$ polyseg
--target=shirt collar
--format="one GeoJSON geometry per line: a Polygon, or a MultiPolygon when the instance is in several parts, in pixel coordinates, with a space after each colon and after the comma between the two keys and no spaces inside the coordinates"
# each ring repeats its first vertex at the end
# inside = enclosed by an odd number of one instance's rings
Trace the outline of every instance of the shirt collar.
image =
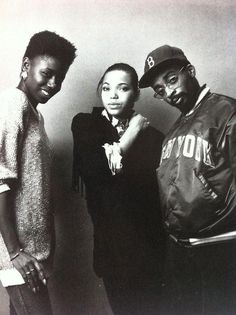
{"type": "Polygon", "coordinates": [[[203,99],[210,90],[210,88],[205,85],[206,86],[203,86],[201,91],[194,106],[185,116],[189,116],[190,115],[196,110],[203,99]]]}
{"type": "MultiPolygon", "coordinates": [[[[113,127],[117,127],[120,123],[120,121],[116,118],[112,116],[111,119],[109,116],[106,110],[104,109],[101,114],[103,116],[109,121],[110,121],[113,127]]],[[[128,119],[124,122],[123,123],[125,126],[128,122],[128,119]]]]}

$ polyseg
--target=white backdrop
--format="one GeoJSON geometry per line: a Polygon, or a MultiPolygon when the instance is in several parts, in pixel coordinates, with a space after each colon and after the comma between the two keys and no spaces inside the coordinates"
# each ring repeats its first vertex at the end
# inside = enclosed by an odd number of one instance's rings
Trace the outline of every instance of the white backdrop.
{"type": "MultiPolygon", "coordinates": [[[[46,104],[38,106],[45,118],[47,130],[55,150],[56,159],[55,176],[57,184],[56,189],[56,196],[58,247],[56,269],[61,270],[66,262],[62,258],[63,254],[67,249],[69,241],[73,240],[75,231],[82,227],[82,231],[76,247],[89,247],[85,254],[79,251],[80,260],[84,262],[78,265],[78,269],[91,263],[91,225],[89,219],[85,214],[84,203],[78,202],[78,196],[72,193],[70,188],[72,151],[72,140],[70,128],[72,118],[78,111],[90,111],[93,106],[101,104],[96,95],[97,83],[104,70],[110,65],[116,62],[127,62],[136,68],[140,77],[143,73],[144,61],[147,54],[158,46],[165,44],[175,45],[183,49],[189,60],[195,65],[200,83],[207,83],[213,91],[236,97],[236,72],[235,68],[236,44],[236,2],[232,0],[92,0],[32,0],[0,0],[0,90],[10,86],[16,86],[19,78],[21,60],[30,37],[35,33],[42,30],[49,30],[54,31],[72,41],[78,49],[78,56],[68,73],[61,92],[46,104]],[[75,214],[77,210],[84,213],[82,223],[80,217],[76,219],[75,214]],[[71,209],[76,211],[71,215],[73,219],[69,218],[71,209]],[[65,222],[69,225],[65,229],[65,222]]],[[[154,126],[165,133],[177,116],[177,111],[163,103],[159,103],[153,99],[151,89],[145,89],[142,93],[136,108],[148,117],[154,126]]],[[[93,287],[95,296],[99,294],[93,286],[98,281],[94,278],[90,278],[90,289],[87,287],[86,299],[91,302],[90,290],[93,287]]],[[[6,301],[1,293],[0,302],[0,315],[6,315],[6,301]]],[[[85,283],[78,283],[78,292],[85,292],[85,283]]],[[[95,305],[99,305],[100,311],[91,314],[106,314],[98,300],[95,305]]],[[[84,269],[83,276],[92,271],[84,269]]],[[[83,315],[90,314],[83,311],[83,315]]],[[[83,308],[86,309],[86,300],[83,308]]],[[[103,294],[99,293],[102,298],[103,294]]]]}

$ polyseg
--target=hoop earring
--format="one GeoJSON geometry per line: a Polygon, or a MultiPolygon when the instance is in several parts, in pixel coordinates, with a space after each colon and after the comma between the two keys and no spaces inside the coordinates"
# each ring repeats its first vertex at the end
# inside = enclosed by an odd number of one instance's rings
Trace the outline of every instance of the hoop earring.
{"type": "Polygon", "coordinates": [[[24,81],[26,80],[27,76],[27,72],[26,71],[22,71],[21,76],[24,81]]]}

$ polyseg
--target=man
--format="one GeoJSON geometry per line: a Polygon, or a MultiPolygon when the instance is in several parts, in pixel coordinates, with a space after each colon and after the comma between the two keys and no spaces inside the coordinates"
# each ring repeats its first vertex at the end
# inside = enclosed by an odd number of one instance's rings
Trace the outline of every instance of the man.
{"type": "MultiPolygon", "coordinates": [[[[167,255],[173,287],[168,296],[173,298],[171,303],[167,303],[173,308],[165,314],[225,314],[236,314],[236,301],[235,297],[236,289],[236,190],[235,186],[236,170],[236,100],[226,96],[212,93],[206,85],[200,86],[196,76],[195,67],[190,63],[181,49],[165,45],[156,49],[149,54],[145,62],[144,74],[140,81],[140,88],[152,87],[155,93],[154,97],[164,101],[180,110],[181,114],[167,134],[163,143],[161,162],[158,171],[158,175],[162,205],[164,226],[169,236],[167,255]]],[[[171,281],[167,281],[167,289],[171,281]]]]}

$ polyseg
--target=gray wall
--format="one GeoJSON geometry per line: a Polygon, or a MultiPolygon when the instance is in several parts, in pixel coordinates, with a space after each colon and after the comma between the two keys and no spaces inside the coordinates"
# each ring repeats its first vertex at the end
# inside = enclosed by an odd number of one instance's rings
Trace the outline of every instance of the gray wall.
{"type": "MultiPolygon", "coordinates": [[[[70,126],[72,118],[77,112],[84,111],[89,112],[93,106],[98,106],[100,103],[96,96],[96,85],[104,70],[113,63],[121,61],[129,63],[136,68],[138,74],[142,75],[145,56],[157,46],[165,44],[176,45],[183,49],[189,59],[196,67],[200,84],[207,83],[213,91],[236,97],[235,83],[236,79],[235,63],[236,47],[236,3],[232,0],[190,0],[86,0],[60,0],[56,1],[36,0],[32,1],[22,0],[0,0],[0,45],[1,49],[0,68],[0,89],[16,85],[19,77],[21,59],[30,36],[36,32],[47,29],[56,32],[72,41],[78,48],[78,56],[68,73],[61,92],[46,104],[38,106],[45,118],[47,130],[55,151],[55,167],[54,171],[57,239],[58,237],[55,265],[55,274],[52,280],[50,289],[52,293],[55,314],[70,314],[97,315],[111,314],[101,281],[96,278],[92,270],[92,226],[83,200],[79,199],[78,195],[72,192],[70,187],[72,154],[72,140],[70,126]]],[[[165,133],[177,116],[177,112],[165,104],[156,102],[152,97],[152,89],[145,89],[135,108],[146,115],[157,128],[165,133]]],[[[0,287],[0,315],[7,315],[8,301],[4,291],[0,287]]]]}

